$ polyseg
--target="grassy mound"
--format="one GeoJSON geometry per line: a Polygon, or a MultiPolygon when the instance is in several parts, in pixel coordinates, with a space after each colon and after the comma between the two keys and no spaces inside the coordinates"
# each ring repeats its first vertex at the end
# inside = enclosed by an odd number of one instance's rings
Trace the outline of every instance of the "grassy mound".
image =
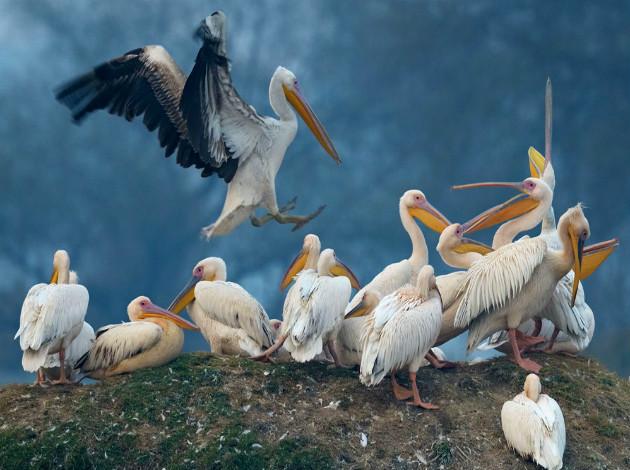
{"type": "MultiPolygon", "coordinates": [[[[535,468],[533,463],[525,463],[507,448],[500,428],[500,410],[503,402],[520,391],[526,374],[504,358],[447,371],[422,368],[417,377],[422,397],[442,406],[440,411],[426,412],[393,400],[388,382],[370,390],[359,383],[356,371],[338,369],[319,363],[270,365],[200,353],[184,355],[167,366],[139,372],[92,385],[44,388],[25,385],[10,385],[0,388],[0,468],[21,468],[267,468],[323,468],[327,467],[380,468],[535,468]]],[[[567,427],[566,469],[630,468],[630,384],[590,359],[540,355],[534,358],[543,364],[543,391],[556,399],[562,407],[567,427]]]]}

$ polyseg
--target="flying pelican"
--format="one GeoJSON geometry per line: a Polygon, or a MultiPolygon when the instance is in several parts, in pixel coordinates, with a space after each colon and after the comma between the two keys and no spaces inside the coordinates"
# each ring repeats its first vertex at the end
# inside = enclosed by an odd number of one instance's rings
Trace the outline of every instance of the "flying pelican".
{"type": "Polygon", "coordinates": [[[285,300],[283,311],[283,320],[280,334],[274,345],[262,354],[253,358],[265,360],[282,345],[290,352],[293,359],[299,362],[310,361],[326,349],[330,354],[337,366],[342,366],[336,351],[335,341],[343,318],[344,309],[350,298],[352,286],[358,287],[358,281],[350,269],[337,259],[333,249],[324,249],[317,259],[316,270],[312,268],[315,254],[319,251],[319,238],[311,235],[305,239],[303,248],[285,274],[281,286],[286,286],[290,280],[293,273],[303,266],[285,300]]]}
{"type": "MultiPolygon", "coordinates": [[[[84,286],[77,284],[69,284],[70,258],[66,250],[59,250],[54,253],[53,264],[53,273],[50,280],[50,284],[41,283],[34,286],[30,289],[23,303],[20,318],[20,327],[15,335],[14,339],[20,338],[20,346],[23,352],[22,364],[25,371],[37,372],[36,384],[42,384],[45,380],[43,368],[49,354],[58,354],[60,364],[65,364],[65,356],[66,350],[82,329],[89,301],[89,295],[87,290],[84,286]]],[[[66,384],[70,382],[66,376],[65,368],[61,367],[59,379],[53,382],[57,384],[66,384]]]]}
{"type": "Polygon", "coordinates": [[[199,330],[194,324],[181,317],[153,304],[148,297],[139,296],[128,305],[127,310],[131,322],[104,326],[98,330],[92,348],[74,365],[86,376],[96,379],[100,379],[144,368],[156,367],[170,362],[180,354],[183,346],[184,334],[181,328],[199,330]]]}
{"type": "Polygon", "coordinates": [[[529,374],[526,378],[523,391],[512,399],[505,402],[501,411],[501,420],[503,432],[509,447],[513,448],[523,457],[527,459],[531,458],[536,463],[546,469],[553,470],[561,469],[566,440],[565,424],[562,412],[557,402],[547,395],[541,393],[541,385],[539,377],[534,374],[529,374]]]}
{"type": "Polygon", "coordinates": [[[190,76],[186,77],[163,46],[147,46],[137,49],[97,66],[91,71],[63,85],[56,93],[56,98],[70,109],[75,122],[79,122],[91,112],[102,109],[130,120],[144,113],[144,124],[151,132],[159,127],[158,136],[167,158],[177,150],[177,163],[184,167],[194,166],[202,170],[202,176],[216,174],[228,184],[227,194],[221,214],[215,222],[202,230],[206,238],[229,233],[249,217],[254,225],[259,226],[273,219],[282,224],[293,223],[296,230],[319,214],[324,206],[307,216],[288,215],[294,205],[294,201],[279,209],[276,199],[275,179],[288,147],[295,137],[298,123],[295,112],[299,114],[324,149],[337,163],[342,162],[329,136],[301,93],[295,75],[285,68],[278,66],[269,84],[269,102],[278,118],[262,116],[241,98],[232,84],[229,61],[226,54],[226,16],[218,10],[203,20],[197,34],[203,41],[190,76]],[[258,207],[267,208],[268,214],[257,219],[254,213],[258,207]]]}
{"type": "Polygon", "coordinates": [[[404,400],[413,397],[413,405],[428,409],[439,409],[436,405],[421,400],[416,381],[416,374],[425,359],[431,361],[428,353],[439,336],[442,320],[442,304],[432,266],[424,265],[419,272],[414,286],[406,285],[381,298],[379,291],[367,290],[362,301],[354,309],[347,313],[346,317],[371,314],[368,318],[363,338],[363,350],[360,377],[361,382],[369,386],[379,384],[386,374],[390,374],[395,399],[404,400]],[[404,369],[408,370],[412,391],[406,389],[398,384],[395,376],[396,372],[404,369]]]}
{"type": "Polygon", "coordinates": [[[521,358],[515,331],[523,322],[536,316],[541,312],[550,300],[557,284],[570,269],[574,269],[575,275],[572,291],[577,293],[577,286],[581,279],[580,268],[582,261],[584,243],[590,235],[590,228],[580,204],[565,212],[559,221],[558,230],[562,247],[560,251],[549,248],[544,240],[539,238],[525,239],[502,247],[475,262],[467,272],[466,279],[462,288],[463,296],[458,308],[454,322],[455,327],[469,326],[468,351],[474,350],[480,342],[497,331],[507,329],[515,360],[517,364],[529,371],[538,372],[541,366],[530,360],[521,358]]]}
{"type": "Polygon", "coordinates": [[[247,357],[259,354],[274,343],[275,331],[262,305],[241,286],[233,282],[227,282],[227,268],[223,259],[216,257],[209,257],[197,263],[193,269],[191,279],[169,306],[169,310],[178,315],[187,306],[190,317],[200,329],[202,334],[215,353],[247,357]]]}
{"type": "MultiPolygon", "coordinates": [[[[88,322],[84,321],[81,331],[68,347],[65,352],[65,362],[66,376],[69,376],[71,381],[76,382],[79,378],[75,372],[74,365],[90,348],[95,338],[94,330],[88,322]]],[[[58,355],[49,354],[43,366],[43,371],[47,380],[58,380],[60,375],[60,365],[58,355]]],[[[75,271],[70,271],[69,276],[69,284],[79,284],[78,277],[75,271]]]]}
{"type": "MultiPolygon", "coordinates": [[[[412,245],[412,252],[409,258],[388,265],[360,290],[355,295],[345,309],[345,313],[350,312],[361,302],[366,291],[375,291],[383,297],[392,293],[397,289],[409,283],[413,283],[420,269],[428,263],[428,251],[424,235],[414,220],[415,218],[421,221],[429,228],[439,233],[445,227],[449,224],[448,219],[439,211],[431,205],[422,191],[415,189],[404,192],[399,201],[399,213],[402,226],[409,235],[412,245]]],[[[361,335],[367,320],[365,317],[352,317],[344,320],[341,327],[338,340],[340,352],[347,364],[360,364],[362,348],[361,335]]]]}

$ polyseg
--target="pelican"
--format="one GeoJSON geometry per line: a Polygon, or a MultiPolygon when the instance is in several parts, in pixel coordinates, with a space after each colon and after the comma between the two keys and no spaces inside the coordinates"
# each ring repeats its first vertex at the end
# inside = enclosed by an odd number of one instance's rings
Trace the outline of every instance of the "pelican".
{"type": "Polygon", "coordinates": [[[241,98],[232,83],[226,48],[226,16],[218,10],[203,20],[197,34],[203,41],[190,76],[186,77],[163,46],[152,45],[132,50],[121,56],[99,65],[89,72],[61,86],[55,97],[71,110],[74,121],[79,122],[91,112],[102,109],[130,120],[144,113],[144,124],[151,132],[159,127],[158,136],[167,158],[177,150],[177,163],[184,167],[194,166],[202,171],[202,177],[215,173],[228,184],[227,195],[219,218],[201,232],[208,238],[228,234],[249,217],[253,225],[259,226],[271,220],[282,224],[291,223],[296,230],[319,214],[324,206],[307,216],[291,215],[287,212],[294,207],[294,201],[279,209],[276,199],[275,179],[287,149],[296,135],[298,113],[327,153],[339,164],[341,160],[329,136],[302,94],[295,75],[284,67],[278,67],[272,76],[269,87],[269,102],[278,118],[262,116],[241,98]],[[261,206],[269,212],[258,219],[253,212],[261,206]]]}
{"type": "Polygon", "coordinates": [[[417,387],[416,378],[417,371],[424,362],[425,358],[430,361],[429,351],[439,336],[442,320],[442,304],[432,266],[426,265],[421,268],[414,285],[407,285],[381,298],[379,291],[367,290],[362,301],[354,309],[347,313],[346,317],[366,315],[370,312],[363,338],[363,352],[361,361],[360,378],[361,382],[369,386],[379,384],[386,374],[390,374],[395,399],[404,400],[413,397],[413,405],[428,409],[439,409],[436,405],[422,401],[417,387]],[[408,371],[412,392],[397,384],[396,372],[404,369],[408,371]]]}
{"type": "Polygon", "coordinates": [[[141,369],[163,365],[175,359],[181,352],[184,340],[184,334],[181,328],[199,330],[194,324],[152,303],[148,297],[140,296],[130,302],[126,310],[131,322],[105,326],[98,330],[92,347],[75,365],[84,375],[94,379],[100,379],[141,369]]]}
{"type": "Polygon", "coordinates": [[[260,303],[240,285],[227,281],[227,268],[223,259],[216,257],[209,257],[197,263],[193,269],[191,279],[169,306],[169,310],[178,315],[187,306],[189,315],[198,327],[214,353],[247,357],[259,354],[274,343],[275,331],[266,312],[260,303]]]}
{"type": "MultiPolygon", "coordinates": [[[[590,228],[580,204],[564,212],[558,224],[558,232],[562,246],[560,250],[549,248],[544,240],[539,238],[525,239],[502,247],[475,262],[468,271],[462,288],[463,296],[458,308],[454,322],[455,327],[469,326],[468,352],[477,347],[481,341],[498,331],[507,329],[510,343],[512,347],[516,363],[528,371],[538,373],[540,366],[531,360],[522,358],[516,340],[516,329],[525,321],[538,315],[551,299],[557,283],[573,268],[575,275],[572,291],[575,295],[581,278],[580,269],[583,258],[584,243],[590,235],[590,228]]],[[[610,242],[605,242],[606,248],[610,242]]]]}
{"type": "MultiPolygon", "coordinates": [[[[59,250],[54,253],[53,264],[53,273],[50,280],[50,284],[41,283],[34,286],[30,289],[23,303],[20,318],[20,327],[15,335],[14,339],[20,338],[20,346],[23,352],[22,364],[25,371],[37,372],[36,384],[42,384],[45,380],[43,368],[49,354],[58,354],[59,364],[65,364],[65,351],[81,331],[89,302],[89,295],[87,290],[84,286],[77,284],[69,284],[70,264],[70,258],[66,250],[59,250]]],[[[66,376],[65,367],[60,368],[59,380],[52,382],[58,384],[66,384],[70,382],[66,376]]]]}
{"type": "MultiPolygon", "coordinates": [[[[88,322],[84,321],[80,332],[65,351],[65,362],[66,376],[69,376],[71,381],[76,382],[79,378],[72,366],[89,350],[95,338],[94,330],[88,322]]],[[[50,380],[58,380],[60,373],[60,364],[58,355],[49,354],[43,366],[44,377],[50,380]]],[[[69,276],[69,284],[79,284],[78,276],[75,271],[70,271],[69,276]]]]}
{"type": "Polygon", "coordinates": [[[358,282],[352,271],[339,260],[332,249],[326,249],[321,252],[316,262],[316,270],[312,268],[315,256],[319,250],[319,239],[312,235],[305,239],[303,249],[289,268],[280,286],[286,286],[294,273],[304,266],[286,297],[283,310],[283,319],[280,335],[272,347],[253,359],[268,359],[282,344],[297,362],[308,362],[327,349],[337,366],[342,366],[336,351],[336,338],[343,319],[343,312],[350,298],[352,286],[358,287],[358,282]]]}
{"type": "MultiPolygon", "coordinates": [[[[415,189],[404,192],[399,201],[399,215],[403,227],[410,237],[412,247],[412,251],[409,258],[388,265],[360,290],[355,295],[345,309],[345,313],[350,312],[361,302],[366,291],[375,291],[383,297],[392,293],[397,289],[414,281],[421,267],[428,263],[428,250],[424,236],[418,225],[414,222],[414,218],[420,220],[429,228],[439,233],[445,227],[449,224],[448,219],[439,211],[431,205],[422,191],[415,189]]],[[[344,320],[339,333],[338,343],[340,352],[347,364],[360,364],[362,348],[361,334],[367,321],[366,317],[352,317],[344,320]]]]}
{"type": "Polygon", "coordinates": [[[501,411],[501,421],[503,432],[509,447],[514,449],[524,458],[531,459],[537,464],[546,469],[553,470],[561,469],[566,440],[565,424],[562,412],[557,402],[547,395],[541,393],[541,385],[539,377],[534,374],[529,374],[526,378],[523,391],[512,399],[505,402],[501,411]]]}

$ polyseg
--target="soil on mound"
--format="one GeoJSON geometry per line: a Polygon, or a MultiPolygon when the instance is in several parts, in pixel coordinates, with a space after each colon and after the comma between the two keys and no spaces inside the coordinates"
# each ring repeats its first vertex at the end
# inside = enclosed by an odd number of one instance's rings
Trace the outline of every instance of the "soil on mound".
{"type": "MultiPolygon", "coordinates": [[[[14,468],[267,468],[421,468],[512,469],[535,468],[506,447],[500,425],[501,404],[521,390],[526,374],[504,358],[444,371],[425,368],[418,372],[418,382],[423,398],[441,406],[439,411],[419,410],[392,399],[388,380],[370,390],[359,383],[356,372],[318,363],[261,364],[242,359],[198,353],[184,355],[169,365],[107,380],[100,384],[44,388],[26,385],[10,385],[0,388],[0,468],[14,468]]],[[[541,375],[544,391],[560,402],[567,428],[567,447],[564,459],[566,469],[630,468],[630,385],[591,359],[538,355],[534,358],[544,365],[541,375]]]]}

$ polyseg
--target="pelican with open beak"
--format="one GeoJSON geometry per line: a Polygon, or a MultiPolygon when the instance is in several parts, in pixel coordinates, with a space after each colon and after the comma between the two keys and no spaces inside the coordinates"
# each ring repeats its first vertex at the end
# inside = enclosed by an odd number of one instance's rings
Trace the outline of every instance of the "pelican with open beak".
{"type": "Polygon", "coordinates": [[[139,369],[161,366],[175,359],[181,352],[184,340],[182,328],[197,331],[198,326],[175,314],[152,303],[148,297],[140,296],[129,303],[127,310],[131,322],[111,325],[100,328],[96,333],[96,338],[90,350],[75,365],[83,374],[95,379],[101,379],[111,376],[132,372],[139,369]]]}

